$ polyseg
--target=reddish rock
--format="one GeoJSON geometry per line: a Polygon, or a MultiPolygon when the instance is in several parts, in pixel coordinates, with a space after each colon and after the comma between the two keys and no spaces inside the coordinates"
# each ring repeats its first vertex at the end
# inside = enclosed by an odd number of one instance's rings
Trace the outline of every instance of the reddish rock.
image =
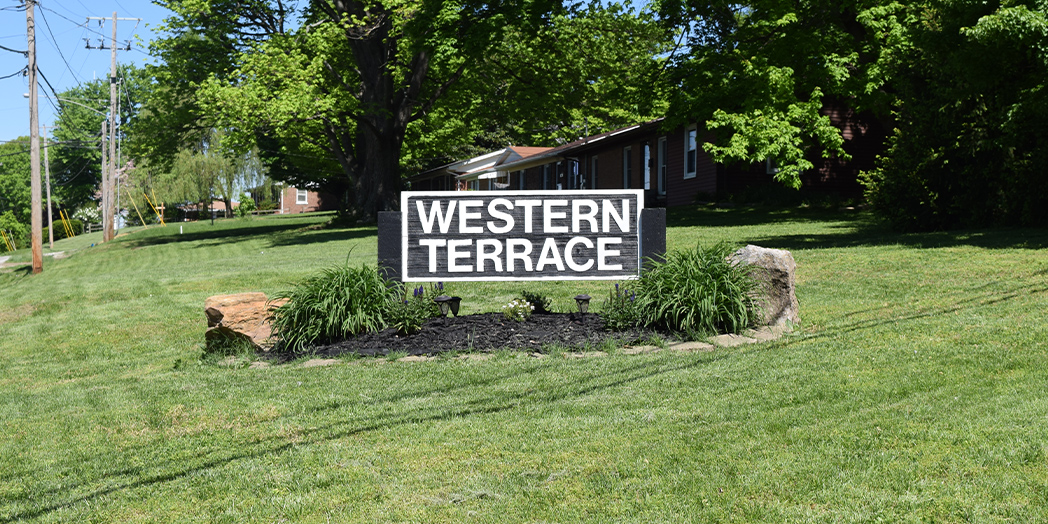
{"type": "Polygon", "coordinates": [[[205,300],[205,314],[209,325],[204,337],[209,348],[216,344],[227,344],[232,341],[243,341],[251,343],[256,349],[268,349],[272,347],[272,310],[286,303],[285,299],[269,302],[263,292],[211,296],[205,300]]]}

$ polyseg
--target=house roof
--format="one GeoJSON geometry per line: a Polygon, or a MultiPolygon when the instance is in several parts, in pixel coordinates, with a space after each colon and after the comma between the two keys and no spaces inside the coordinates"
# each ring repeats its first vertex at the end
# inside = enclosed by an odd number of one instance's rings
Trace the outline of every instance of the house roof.
{"type": "Polygon", "coordinates": [[[514,162],[547,151],[551,148],[537,147],[509,146],[505,148],[467,159],[457,161],[418,174],[409,178],[411,180],[419,180],[444,175],[450,175],[459,180],[470,180],[478,178],[493,178],[498,166],[506,162],[514,162]],[[490,173],[491,176],[483,176],[490,173]]]}
{"type": "Polygon", "coordinates": [[[498,171],[515,171],[562,160],[571,154],[583,151],[606,139],[627,134],[640,129],[647,130],[660,124],[665,119],[659,118],[647,122],[625,127],[599,134],[590,136],[525,157],[519,160],[503,163],[498,166],[498,171]]]}

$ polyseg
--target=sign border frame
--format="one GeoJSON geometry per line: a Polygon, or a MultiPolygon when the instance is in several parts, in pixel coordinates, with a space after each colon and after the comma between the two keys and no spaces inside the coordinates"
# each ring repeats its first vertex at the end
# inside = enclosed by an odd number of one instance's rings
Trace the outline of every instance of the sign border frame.
{"type": "Polygon", "coordinates": [[[433,191],[402,191],[400,196],[401,230],[401,246],[400,277],[403,282],[432,282],[437,280],[447,282],[516,282],[539,281],[588,281],[631,280],[639,278],[639,273],[643,265],[643,255],[642,212],[644,208],[644,190],[640,189],[542,190],[517,190],[451,191],[447,190],[433,191]],[[546,276],[533,278],[515,277],[438,277],[430,278],[408,277],[408,222],[407,218],[409,197],[419,195],[440,197],[445,196],[468,197],[473,194],[482,197],[489,195],[511,196],[518,195],[526,196],[591,195],[622,195],[625,194],[635,194],[637,201],[636,217],[637,259],[638,274],[632,275],[621,275],[612,277],[590,276],[546,276]]]}

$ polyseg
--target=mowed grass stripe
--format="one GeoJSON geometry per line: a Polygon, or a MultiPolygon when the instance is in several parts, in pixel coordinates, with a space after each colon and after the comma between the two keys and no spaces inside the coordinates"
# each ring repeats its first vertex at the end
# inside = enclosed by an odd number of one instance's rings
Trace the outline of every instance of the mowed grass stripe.
{"type": "MultiPolygon", "coordinates": [[[[801,210],[691,210],[671,213],[668,241],[678,249],[723,240],[789,249],[797,260],[802,326],[783,341],[696,354],[613,355],[590,359],[533,358],[502,352],[489,361],[442,360],[412,364],[367,358],[328,368],[300,368],[294,363],[263,370],[224,369],[200,361],[204,299],[211,294],[255,290],[276,294],[325,266],[374,262],[374,229],[312,228],[329,217],[281,217],[196,223],[148,229],[47,264],[43,276],[0,275],[0,521],[425,522],[674,522],[1038,521],[1048,519],[1048,334],[1040,312],[1048,306],[1047,234],[1037,229],[898,235],[881,229],[865,215],[801,210]]],[[[611,283],[459,283],[453,288],[467,312],[494,311],[526,287],[554,296],[554,307],[566,311],[579,291],[604,298],[611,283]]]]}

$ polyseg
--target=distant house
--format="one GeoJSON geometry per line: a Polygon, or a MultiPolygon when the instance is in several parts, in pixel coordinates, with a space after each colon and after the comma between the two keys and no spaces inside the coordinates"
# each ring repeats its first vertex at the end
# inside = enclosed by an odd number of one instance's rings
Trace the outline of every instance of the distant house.
{"type": "Polygon", "coordinates": [[[292,186],[286,186],[280,194],[280,201],[279,214],[295,214],[317,211],[338,210],[338,197],[332,194],[303,189],[292,186]]]}
{"type": "Polygon", "coordinates": [[[451,163],[419,174],[407,179],[407,188],[414,191],[437,190],[484,190],[507,189],[509,182],[506,175],[498,171],[498,167],[504,164],[518,161],[549,150],[551,148],[512,146],[476,157],[451,163]]]}
{"type": "MultiPolygon", "coordinates": [[[[709,137],[699,122],[666,130],[663,118],[584,138],[553,148],[511,147],[421,173],[409,179],[411,190],[511,189],[517,190],[600,189],[642,189],[647,207],[668,207],[691,204],[701,195],[720,195],[738,192],[749,187],[775,183],[776,166],[772,163],[725,165],[714,162],[701,145],[709,137]]],[[[844,196],[859,196],[863,192],[857,178],[859,171],[872,168],[876,156],[881,150],[885,134],[877,125],[846,108],[830,106],[824,111],[841,130],[851,160],[812,158],[814,168],[801,174],[802,186],[808,190],[835,193],[844,196]]]]}

